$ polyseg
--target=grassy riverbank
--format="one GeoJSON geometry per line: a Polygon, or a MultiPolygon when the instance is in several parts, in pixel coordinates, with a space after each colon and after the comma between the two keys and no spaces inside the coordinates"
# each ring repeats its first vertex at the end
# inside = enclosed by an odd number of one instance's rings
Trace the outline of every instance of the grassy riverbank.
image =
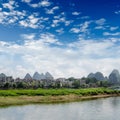
{"type": "Polygon", "coordinates": [[[15,105],[25,104],[36,103],[49,103],[66,102],[78,101],[81,100],[92,99],[106,97],[114,96],[118,96],[120,95],[120,91],[110,89],[102,88],[90,88],[86,89],[46,89],[28,90],[0,90],[0,106],[15,105]]]}

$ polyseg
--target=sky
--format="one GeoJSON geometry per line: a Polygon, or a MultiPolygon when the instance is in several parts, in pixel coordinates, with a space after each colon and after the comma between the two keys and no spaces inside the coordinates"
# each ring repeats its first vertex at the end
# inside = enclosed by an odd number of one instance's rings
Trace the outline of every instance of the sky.
{"type": "Polygon", "coordinates": [[[17,77],[24,77],[26,73],[30,73],[32,76],[35,71],[37,71],[40,73],[50,72],[55,78],[62,77],[72,77],[72,76],[77,78],[81,77],[86,76],[91,72],[95,72],[100,71],[107,77],[113,69],[117,69],[120,71],[120,0],[56,0],[0,0],[0,64],[0,72],[17,77]]]}

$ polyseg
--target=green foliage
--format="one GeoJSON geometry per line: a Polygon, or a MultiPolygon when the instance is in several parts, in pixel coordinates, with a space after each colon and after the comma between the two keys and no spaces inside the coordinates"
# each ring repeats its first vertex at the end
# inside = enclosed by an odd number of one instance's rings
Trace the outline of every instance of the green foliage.
{"type": "Polygon", "coordinates": [[[97,81],[97,79],[95,78],[86,78],[85,81],[86,79],[86,84],[92,83],[96,83],[97,81]]]}
{"type": "Polygon", "coordinates": [[[15,89],[17,90],[0,90],[0,96],[19,96],[23,95],[32,96],[52,96],[65,95],[76,94],[74,95],[85,96],[97,95],[104,94],[119,94],[120,92],[120,91],[116,90],[109,89],[105,88],[87,88],[85,89],[38,89],[34,90],[32,89],[22,90],[24,89],[19,90],[15,89]]]}
{"type": "Polygon", "coordinates": [[[108,87],[109,85],[108,81],[98,81],[97,83],[99,87],[108,87]]]}
{"type": "Polygon", "coordinates": [[[80,81],[79,80],[75,80],[73,83],[74,88],[80,88],[80,81]]]}
{"type": "Polygon", "coordinates": [[[4,89],[8,89],[10,86],[11,85],[7,82],[8,83],[5,83],[3,87],[4,89]]]}
{"type": "Polygon", "coordinates": [[[25,83],[21,82],[20,81],[17,85],[17,88],[25,88],[26,87],[25,83]]]}

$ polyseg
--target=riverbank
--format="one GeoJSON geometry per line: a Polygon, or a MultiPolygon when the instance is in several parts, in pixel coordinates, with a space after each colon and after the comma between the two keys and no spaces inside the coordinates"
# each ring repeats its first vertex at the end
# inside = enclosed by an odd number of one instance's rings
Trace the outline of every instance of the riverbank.
{"type": "Polygon", "coordinates": [[[56,103],[71,102],[79,101],[88,100],[103,98],[112,97],[120,96],[120,93],[119,95],[117,94],[111,94],[107,95],[107,94],[105,95],[101,95],[85,96],[71,95],[55,96],[20,96],[14,97],[10,96],[8,97],[9,96],[5,97],[0,97],[0,107],[15,105],[19,105],[32,104],[42,104],[46,103],[47,104],[52,103],[56,103]]]}
{"type": "Polygon", "coordinates": [[[30,104],[47,103],[54,103],[65,102],[69,102],[85,100],[101,98],[117,96],[120,96],[120,91],[108,89],[102,88],[92,88],[90,89],[55,89],[48,89],[30,90],[0,90],[0,104],[1,108],[2,106],[19,105],[30,104]]]}

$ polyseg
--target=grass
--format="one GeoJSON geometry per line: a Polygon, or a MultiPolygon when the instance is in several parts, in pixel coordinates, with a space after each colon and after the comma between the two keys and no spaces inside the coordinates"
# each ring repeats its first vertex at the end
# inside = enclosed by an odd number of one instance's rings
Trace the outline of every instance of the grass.
{"type": "Polygon", "coordinates": [[[35,90],[31,89],[26,89],[28,90],[23,89],[17,90],[19,89],[13,90],[0,90],[0,96],[20,96],[24,95],[29,96],[55,96],[64,95],[68,95],[73,94],[83,96],[95,95],[104,94],[119,94],[120,92],[120,91],[116,90],[109,89],[105,88],[89,88],[85,89],[39,89],[35,90]]]}
{"type": "Polygon", "coordinates": [[[63,102],[67,102],[83,100],[90,99],[100,98],[112,96],[118,96],[120,95],[120,91],[116,90],[109,89],[105,88],[89,88],[85,89],[39,89],[35,90],[31,89],[25,90],[0,90],[0,106],[17,105],[36,103],[50,103],[63,102]]]}

